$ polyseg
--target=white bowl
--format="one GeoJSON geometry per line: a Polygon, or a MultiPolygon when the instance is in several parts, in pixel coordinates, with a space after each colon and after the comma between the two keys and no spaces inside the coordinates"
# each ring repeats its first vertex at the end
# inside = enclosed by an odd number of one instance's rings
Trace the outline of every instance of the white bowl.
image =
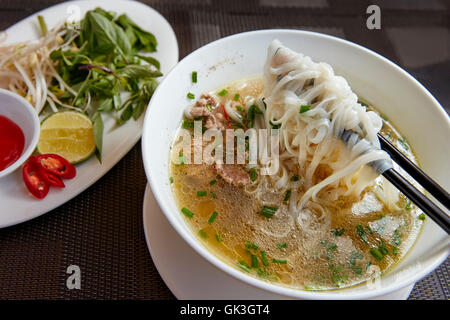
{"type": "Polygon", "coordinates": [[[331,64],[337,74],[344,76],[357,94],[373,104],[388,117],[413,146],[425,171],[444,187],[450,190],[450,145],[447,140],[450,135],[450,121],[444,110],[428,91],[406,72],[385,58],[367,49],[347,41],[318,33],[290,30],[264,30],[237,34],[211,43],[195,51],[186,57],[170,72],[159,86],[152,99],[145,117],[142,144],[145,171],[154,195],[168,220],[184,240],[203,257],[221,270],[247,283],[283,296],[304,299],[367,299],[382,296],[405,287],[424,277],[438,266],[449,255],[450,249],[449,237],[430,219],[426,220],[423,231],[416,244],[404,260],[374,283],[356,286],[344,289],[324,292],[312,292],[297,290],[265,282],[247,275],[221,261],[204,247],[191,232],[175,203],[169,181],[169,148],[182,119],[184,108],[191,103],[186,97],[187,91],[197,95],[215,89],[231,81],[262,73],[268,45],[275,38],[293,50],[304,53],[316,61],[322,61],[331,64]],[[198,71],[198,84],[191,84],[191,71],[198,71]]]}
{"type": "Polygon", "coordinates": [[[4,177],[19,168],[28,158],[33,152],[38,142],[40,131],[40,124],[38,116],[34,109],[29,102],[19,95],[4,89],[0,89],[0,114],[8,118],[17,124],[23,132],[25,140],[24,149],[22,155],[11,165],[0,172],[0,178],[4,177]]]}

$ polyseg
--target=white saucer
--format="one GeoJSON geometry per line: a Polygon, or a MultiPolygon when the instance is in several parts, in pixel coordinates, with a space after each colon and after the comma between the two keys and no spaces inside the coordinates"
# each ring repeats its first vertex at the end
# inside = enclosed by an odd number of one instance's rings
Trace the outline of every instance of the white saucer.
{"type": "MultiPolygon", "coordinates": [[[[145,235],[150,254],[155,265],[164,282],[178,299],[185,300],[208,299],[227,300],[244,299],[248,300],[269,299],[286,299],[286,297],[267,292],[251,286],[232,277],[215,267],[195,252],[176,232],[166,219],[154,197],[148,184],[144,195],[143,212],[143,223],[145,235]]],[[[403,300],[407,299],[414,286],[412,285],[376,299],[382,299],[403,300]]]]}

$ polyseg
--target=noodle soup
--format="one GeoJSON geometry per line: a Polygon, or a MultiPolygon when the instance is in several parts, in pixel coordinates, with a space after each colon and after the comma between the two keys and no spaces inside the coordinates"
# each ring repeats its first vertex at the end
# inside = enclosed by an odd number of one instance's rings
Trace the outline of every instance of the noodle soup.
{"type": "MultiPolygon", "coordinates": [[[[320,103],[326,99],[327,92],[313,95],[299,104],[295,113],[277,108],[288,105],[269,89],[268,66],[277,59],[286,59],[276,66],[279,70],[294,55],[288,52],[281,58],[269,50],[268,60],[263,76],[238,80],[227,84],[215,91],[202,95],[186,113],[181,128],[188,132],[195,150],[194,133],[194,121],[200,121],[204,131],[210,129],[236,129],[263,128],[280,129],[280,168],[272,175],[262,175],[263,163],[230,164],[221,162],[193,164],[185,162],[187,154],[180,153],[176,138],[171,154],[170,182],[179,208],[191,230],[206,247],[224,262],[254,277],[281,285],[304,290],[328,290],[352,286],[378,276],[399,262],[413,245],[420,231],[424,216],[415,206],[383,178],[373,173],[369,165],[357,166],[352,172],[351,167],[362,156],[354,154],[354,146],[346,146],[331,130],[324,133],[320,125],[311,130],[311,123],[325,121],[307,113],[313,110],[320,111],[320,103]],[[347,175],[338,174],[350,170],[347,175]]],[[[412,161],[417,162],[410,146],[385,117],[382,121],[374,107],[358,101],[359,120],[380,122],[378,131],[403,151],[412,161]]],[[[304,81],[296,87],[286,82],[284,89],[288,88],[298,97],[320,86],[317,80],[321,75],[310,72],[311,80],[304,81]]],[[[361,134],[367,138],[370,129],[363,127],[361,134]]],[[[385,155],[375,154],[371,160],[382,159],[385,155]]],[[[280,73],[285,77],[290,73],[285,70],[280,73]]],[[[275,81],[279,84],[283,79],[278,76],[275,81]]],[[[250,151],[247,143],[246,154],[250,151]]]]}

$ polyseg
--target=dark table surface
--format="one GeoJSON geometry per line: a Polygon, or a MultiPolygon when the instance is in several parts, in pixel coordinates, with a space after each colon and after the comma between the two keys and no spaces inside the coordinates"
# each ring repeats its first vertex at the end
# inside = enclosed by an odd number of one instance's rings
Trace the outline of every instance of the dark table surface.
{"type": "MultiPolygon", "coordinates": [[[[142,164],[141,147],[139,142],[121,161],[100,180],[81,194],[57,209],[26,223],[0,230],[0,299],[173,299],[174,297],[160,277],[151,259],[145,241],[142,223],[142,205],[146,179],[142,164]],[[72,264],[80,266],[83,273],[83,286],[81,290],[68,290],[66,286],[66,268],[72,264]]],[[[355,0],[347,1],[325,0],[243,0],[216,1],[212,0],[155,0],[145,2],[163,15],[173,27],[179,43],[180,59],[197,48],[213,40],[232,34],[256,29],[279,28],[305,29],[329,34],[346,39],[372,49],[398,64],[419,80],[438,100],[448,113],[450,104],[450,23],[450,2],[443,0],[355,0]],[[366,8],[371,4],[377,4],[381,9],[381,30],[368,30],[366,26],[366,8]]],[[[416,284],[409,299],[449,299],[449,258],[445,263],[424,279],[416,284]]],[[[59,2],[50,0],[0,0],[0,30],[5,29],[33,13],[59,2]]],[[[0,204],[0,212],[8,209],[0,204]]]]}

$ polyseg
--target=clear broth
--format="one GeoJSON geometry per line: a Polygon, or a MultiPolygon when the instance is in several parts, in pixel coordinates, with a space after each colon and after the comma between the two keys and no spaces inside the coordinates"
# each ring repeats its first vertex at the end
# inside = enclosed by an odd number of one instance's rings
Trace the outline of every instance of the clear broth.
{"type": "MultiPolygon", "coordinates": [[[[224,262],[257,278],[293,288],[311,290],[328,290],[346,287],[364,282],[385,272],[401,260],[412,246],[418,236],[423,222],[419,217],[421,212],[408,200],[401,195],[397,205],[399,210],[389,211],[375,195],[373,188],[367,188],[358,199],[350,197],[341,198],[325,207],[331,212],[331,224],[325,231],[320,224],[320,219],[316,219],[305,229],[296,228],[286,234],[287,204],[283,203],[285,193],[267,189],[266,200],[277,202],[280,205],[276,215],[269,219],[262,217],[258,214],[263,206],[262,202],[249,195],[240,187],[230,185],[218,177],[211,166],[188,164],[177,165],[172,162],[170,170],[173,192],[179,209],[186,208],[195,214],[192,218],[185,217],[186,222],[202,244],[224,262]],[[208,222],[214,212],[218,213],[213,223],[208,222]],[[206,196],[198,196],[197,191],[206,191],[206,196]],[[376,258],[381,249],[382,260],[376,258]]],[[[239,94],[242,104],[247,97],[256,97],[262,92],[262,81],[258,77],[233,82],[218,90],[227,89],[228,95],[220,97],[222,104],[239,94]]],[[[412,161],[417,162],[410,146],[387,120],[380,132],[400,148],[412,161]]]]}

